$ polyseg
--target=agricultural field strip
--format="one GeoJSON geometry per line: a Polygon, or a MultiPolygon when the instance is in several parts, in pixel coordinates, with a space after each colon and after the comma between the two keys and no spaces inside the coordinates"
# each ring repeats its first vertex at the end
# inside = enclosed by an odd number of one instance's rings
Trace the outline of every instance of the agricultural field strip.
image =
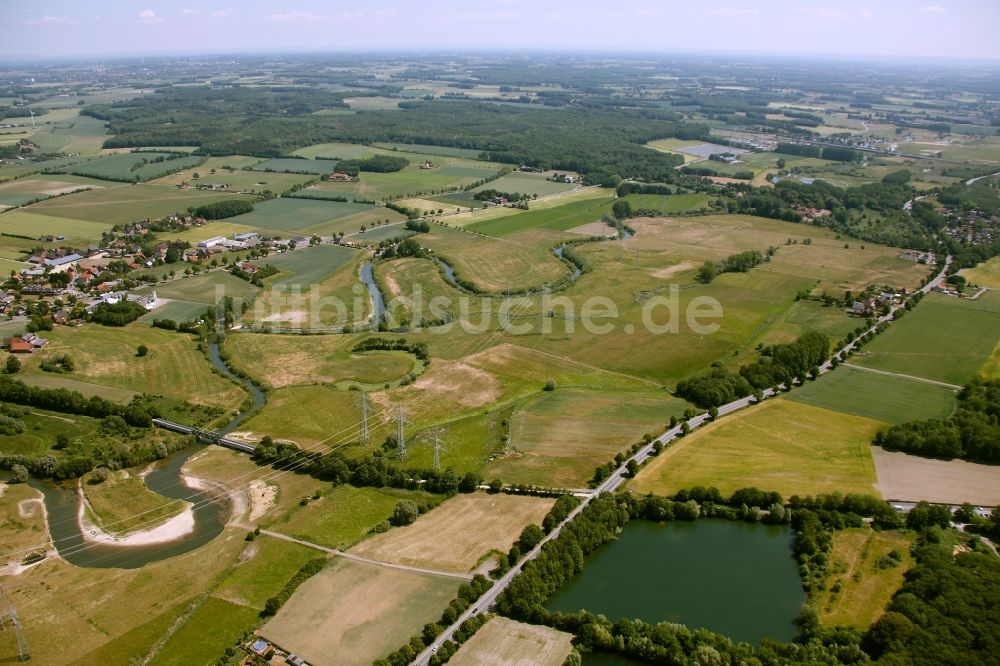
{"type": "Polygon", "coordinates": [[[959,390],[963,388],[962,386],[917,376],[880,370],[845,362],[843,365],[857,370],[901,378],[905,379],[944,387],[959,390]]]}
{"type": "MultiPolygon", "coordinates": [[[[627,466],[631,460],[642,466],[652,456],[654,446],[658,443],[665,446],[670,444],[681,432],[682,425],[678,425],[659,435],[626,460],[599,486],[583,498],[581,502],[528,553],[479,598],[475,607],[471,607],[461,614],[452,625],[444,629],[416,658],[412,663],[418,666],[427,666],[431,658],[446,640],[450,640],[459,627],[481,607],[489,607],[522,569],[526,563],[536,558],[543,546],[558,536],[564,526],[576,518],[586,507],[593,498],[604,492],[614,492],[627,478],[627,466]]],[[[747,407],[753,404],[756,398],[749,396],[720,406],[717,413],[720,417],[747,407]]],[[[927,293],[932,285],[943,279],[952,263],[952,257],[948,256],[942,270],[936,277],[921,288],[920,292],[927,293]]],[[[706,411],[686,421],[691,429],[695,429],[711,421],[706,411]]],[[[868,331],[874,331],[877,325],[889,321],[898,306],[887,315],[878,319],[868,331]]],[[[857,343],[853,341],[837,351],[837,355],[853,350],[857,343]]],[[[828,359],[819,369],[822,374],[834,370],[828,359]]],[[[774,389],[765,389],[764,396],[775,396],[774,389]]]]}
{"type": "Polygon", "coordinates": [[[344,558],[378,566],[402,570],[414,573],[442,576],[472,581],[473,575],[454,572],[449,572],[380,561],[339,550],[330,548],[267,529],[261,529],[261,533],[276,538],[291,542],[344,558]]]}

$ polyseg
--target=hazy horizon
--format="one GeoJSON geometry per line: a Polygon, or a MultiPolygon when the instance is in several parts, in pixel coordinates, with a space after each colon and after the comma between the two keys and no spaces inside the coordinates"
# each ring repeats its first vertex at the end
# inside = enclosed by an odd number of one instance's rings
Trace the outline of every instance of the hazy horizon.
{"type": "Polygon", "coordinates": [[[64,58],[323,52],[341,53],[511,51],[643,54],[725,54],[849,59],[1000,60],[1000,41],[994,37],[1000,25],[1000,10],[986,0],[959,3],[894,0],[878,3],[850,0],[836,4],[777,0],[705,2],[696,6],[672,0],[624,0],[611,6],[589,0],[574,3],[518,0],[492,0],[474,3],[434,0],[409,5],[381,0],[360,4],[338,1],[300,0],[279,8],[259,0],[183,0],[177,4],[147,0],[114,0],[83,6],[69,0],[11,0],[2,11],[0,60],[64,58]]]}

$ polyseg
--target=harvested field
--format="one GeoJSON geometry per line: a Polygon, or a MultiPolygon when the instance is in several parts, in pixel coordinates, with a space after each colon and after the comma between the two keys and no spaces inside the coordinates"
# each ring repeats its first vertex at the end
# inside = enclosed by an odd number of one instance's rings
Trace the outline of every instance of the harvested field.
{"type": "Polygon", "coordinates": [[[561,666],[572,649],[571,640],[573,635],[543,626],[527,624],[497,616],[486,623],[473,637],[468,640],[448,662],[454,666],[561,666]]]}
{"type": "Polygon", "coordinates": [[[931,502],[955,504],[969,502],[975,505],[990,506],[1000,505],[1000,466],[985,465],[956,460],[946,461],[919,457],[900,452],[888,452],[879,447],[871,448],[878,478],[877,487],[883,498],[890,500],[911,501],[927,500],[931,502]]]}
{"type": "Polygon", "coordinates": [[[539,524],[554,503],[553,499],[478,492],[454,497],[428,513],[420,516],[414,524],[374,536],[355,547],[351,552],[377,560],[434,569],[459,572],[471,571],[490,551],[508,551],[527,524],[539,524]]]}
{"type": "Polygon", "coordinates": [[[322,571],[301,585],[279,612],[260,629],[260,634],[285,649],[293,652],[316,666],[366,666],[392,652],[428,623],[436,621],[460,585],[459,579],[419,574],[336,558],[322,571]]]}

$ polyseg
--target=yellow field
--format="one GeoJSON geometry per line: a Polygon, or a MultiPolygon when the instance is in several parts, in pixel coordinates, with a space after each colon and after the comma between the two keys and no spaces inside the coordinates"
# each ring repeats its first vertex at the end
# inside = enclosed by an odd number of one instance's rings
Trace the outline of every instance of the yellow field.
{"type": "Polygon", "coordinates": [[[1000,289],[1000,257],[996,257],[969,269],[965,269],[960,272],[970,283],[992,289],[1000,289]]]}
{"type": "Polygon", "coordinates": [[[832,626],[845,625],[864,630],[882,615],[890,599],[902,584],[904,575],[914,564],[909,550],[912,544],[912,535],[901,532],[877,532],[866,527],[836,531],[833,535],[833,548],[828,567],[829,574],[825,589],[820,595],[817,603],[821,622],[832,626]],[[894,567],[876,568],[876,560],[893,550],[897,551],[902,557],[900,564],[894,567]]]}
{"type": "Polygon", "coordinates": [[[572,649],[570,634],[543,626],[526,624],[498,616],[488,620],[456,653],[448,662],[454,666],[561,666],[572,649]]]}
{"type": "Polygon", "coordinates": [[[394,529],[365,540],[349,552],[377,560],[440,570],[460,572],[470,571],[491,551],[507,552],[527,524],[539,524],[554,503],[553,499],[478,492],[458,495],[420,517],[412,525],[394,529]]]}
{"type": "Polygon", "coordinates": [[[291,651],[317,666],[365,666],[395,650],[428,623],[436,621],[460,585],[459,579],[419,574],[342,559],[331,560],[327,567],[301,585],[278,613],[260,629],[260,634],[281,647],[291,651]]]}
{"type": "Polygon", "coordinates": [[[748,408],[708,425],[673,444],[644,468],[629,487],[638,492],[667,495],[692,486],[715,486],[724,494],[749,486],[782,493],[786,498],[794,494],[809,495],[833,492],[875,494],[875,469],[869,450],[872,437],[885,423],[779,399],[772,399],[760,405],[748,408]]]}

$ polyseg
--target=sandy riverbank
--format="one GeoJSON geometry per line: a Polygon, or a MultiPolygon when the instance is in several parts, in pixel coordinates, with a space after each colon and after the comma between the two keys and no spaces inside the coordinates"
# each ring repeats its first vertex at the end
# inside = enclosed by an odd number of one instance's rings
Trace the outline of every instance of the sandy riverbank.
{"type": "Polygon", "coordinates": [[[121,546],[143,546],[163,543],[176,540],[193,533],[195,524],[192,504],[187,503],[182,512],[153,528],[126,533],[122,535],[116,535],[109,533],[89,519],[86,509],[88,502],[81,486],[77,486],[77,493],[80,500],[78,511],[78,522],[85,541],[121,546]]]}

